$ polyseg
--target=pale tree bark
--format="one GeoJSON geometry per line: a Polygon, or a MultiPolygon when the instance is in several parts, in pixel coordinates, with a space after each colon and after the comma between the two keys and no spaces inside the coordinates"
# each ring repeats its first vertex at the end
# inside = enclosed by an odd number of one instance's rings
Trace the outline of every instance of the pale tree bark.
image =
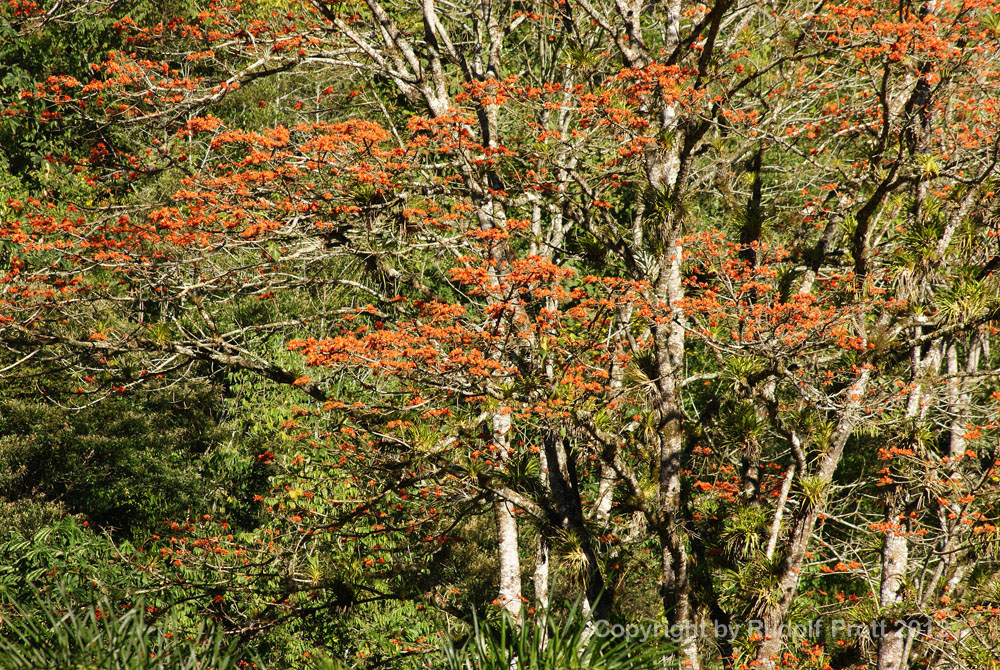
{"type": "Polygon", "coordinates": [[[544,613],[548,611],[550,604],[550,554],[551,548],[549,538],[544,528],[540,528],[536,539],[535,566],[532,577],[535,596],[535,608],[544,614],[538,620],[539,633],[541,637],[540,641],[542,645],[546,645],[548,641],[548,632],[545,624],[546,620],[544,613]]]}
{"type": "Polygon", "coordinates": [[[605,526],[609,520],[613,501],[614,489],[617,479],[612,467],[602,464],[598,488],[598,492],[594,514],[597,521],[605,526]]]}
{"type": "MultiPolygon", "coordinates": [[[[670,318],[657,320],[653,327],[654,346],[658,375],[660,429],[658,493],[661,516],[658,531],[660,537],[664,604],[671,624],[684,632],[680,641],[681,656],[686,667],[699,670],[701,665],[696,633],[696,613],[692,602],[688,550],[683,526],[680,476],[684,443],[683,414],[680,395],[680,382],[684,373],[686,321],[683,306],[685,294],[682,275],[684,250],[682,233],[683,217],[680,205],[680,170],[677,141],[657,157],[647,154],[647,176],[654,191],[662,194],[671,193],[673,209],[661,223],[658,275],[654,293],[657,302],[667,308],[670,318]]],[[[676,125],[675,110],[668,106],[662,120],[665,130],[673,130],[676,125]]],[[[679,17],[673,17],[673,25],[666,26],[667,34],[677,38],[679,17]]]]}
{"type": "Polygon", "coordinates": [[[659,410],[661,426],[659,434],[660,445],[658,486],[659,508],[658,531],[661,547],[662,589],[665,609],[672,625],[683,632],[680,651],[688,668],[701,668],[695,631],[695,614],[692,602],[688,551],[681,513],[681,464],[684,445],[684,434],[679,394],[679,377],[683,374],[685,325],[682,305],[684,293],[681,271],[683,254],[679,225],[675,223],[665,237],[665,253],[661,256],[659,266],[660,275],[656,287],[656,299],[669,308],[670,322],[656,321],[653,330],[658,372],[659,410]]]}
{"type": "MultiPolygon", "coordinates": [[[[881,553],[881,570],[879,600],[880,618],[883,628],[880,635],[876,654],[878,670],[897,670],[902,667],[906,646],[906,631],[899,625],[885,616],[902,602],[904,585],[908,569],[909,557],[909,521],[905,511],[905,492],[895,483],[887,496],[886,511],[884,519],[885,531],[881,553]]],[[[911,422],[918,422],[925,413],[921,406],[923,394],[922,378],[929,371],[936,371],[940,358],[937,347],[933,346],[926,357],[922,357],[920,347],[914,347],[911,353],[911,367],[914,385],[908,397],[906,415],[911,422]]],[[[921,328],[917,327],[915,335],[919,336],[921,328]]]]}
{"type": "Polygon", "coordinates": [[[498,528],[500,573],[499,595],[498,599],[500,606],[514,618],[519,617],[522,601],[520,571],[520,563],[518,551],[518,535],[517,522],[514,513],[514,506],[507,500],[498,500],[495,505],[498,528]]]}
{"type": "MultiPolygon", "coordinates": [[[[612,410],[618,409],[615,404],[621,394],[626,364],[621,360],[625,353],[627,341],[627,331],[631,321],[633,308],[630,304],[618,308],[610,337],[612,341],[609,377],[609,405],[612,410]]],[[[608,523],[613,503],[614,491],[618,478],[611,464],[616,460],[617,444],[609,444],[603,451],[601,461],[602,462],[595,511],[596,520],[605,527],[608,523]]]]}
{"type": "MultiPolygon", "coordinates": [[[[671,625],[684,632],[680,652],[685,667],[700,670],[701,664],[695,630],[695,611],[692,600],[686,534],[683,528],[680,472],[684,444],[680,384],[684,369],[685,327],[684,310],[682,213],[681,196],[686,180],[681,150],[684,139],[672,137],[678,127],[677,109],[668,103],[657,112],[647,110],[664,136],[669,138],[665,146],[652,145],[645,151],[645,171],[652,195],[660,204],[669,202],[671,211],[663,214],[655,239],[642,241],[656,245],[651,279],[654,286],[651,299],[669,312],[669,318],[656,320],[651,327],[657,373],[657,410],[660,417],[657,508],[655,515],[655,529],[660,541],[662,604],[671,625]]],[[[623,30],[610,24],[610,19],[596,10],[587,0],[577,0],[577,4],[616,42],[623,60],[630,67],[643,67],[648,61],[641,23],[641,1],[616,0],[615,6],[623,30]]],[[[680,0],[669,0],[661,27],[665,49],[668,53],[680,45],[680,0]]],[[[724,1],[716,5],[719,14],[712,30],[717,31],[722,8],[727,6],[724,1]]],[[[653,211],[660,209],[645,203],[644,210],[653,211]]]]}
{"type": "MultiPolygon", "coordinates": [[[[532,577],[536,607],[541,610],[548,610],[550,603],[550,578],[551,542],[548,525],[542,522],[538,530],[535,549],[535,565],[532,577]]],[[[548,463],[545,449],[539,449],[539,483],[542,490],[547,492],[549,487],[548,480],[548,463]]]]}
{"type": "MultiPolygon", "coordinates": [[[[695,630],[695,613],[692,601],[688,552],[681,511],[681,466],[684,444],[683,414],[680,396],[680,381],[684,375],[685,331],[683,268],[683,217],[679,197],[684,184],[679,182],[680,172],[679,143],[675,140],[662,149],[646,151],[647,179],[656,197],[668,199],[673,207],[659,224],[659,239],[654,241],[659,247],[653,298],[667,309],[668,318],[656,320],[652,328],[657,373],[658,409],[660,419],[658,471],[658,532],[661,548],[662,596],[670,624],[683,632],[680,653],[686,667],[698,670],[701,665],[695,630]]],[[[669,47],[677,43],[679,31],[679,14],[670,13],[664,31],[670,38],[669,47]]],[[[676,128],[676,111],[669,104],[664,110],[660,120],[663,130],[669,132],[676,128]]]]}
{"type": "MultiPolygon", "coordinates": [[[[520,615],[522,600],[517,520],[514,512],[514,504],[502,498],[494,502],[498,528],[499,584],[499,605],[515,619],[520,615]]],[[[494,414],[492,420],[494,442],[499,449],[503,459],[509,458],[511,421],[509,409],[505,408],[494,414]]]]}
{"type": "Polygon", "coordinates": [[[829,447],[820,461],[818,469],[811,479],[816,496],[813,500],[804,499],[794,522],[791,541],[786,551],[778,582],[779,598],[777,605],[768,609],[763,616],[763,639],[759,644],[756,656],[757,667],[769,670],[775,668],[784,639],[784,625],[797,592],[803,561],[829,493],[829,488],[847,442],[858,422],[864,395],[867,391],[872,369],[865,367],[847,391],[847,400],[831,437],[829,447]]]}
{"type": "MultiPolygon", "coordinates": [[[[984,343],[980,335],[971,335],[963,367],[960,362],[958,342],[953,341],[944,346],[943,359],[939,353],[938,364],[943,362],[947,379],[946,387],[947,405],[951,418],[948,426],[949,440],[948,478],[958,487],[962,484],[962,462],[968,444],[965,436],[972,399],[971,381],[978,373],[984,343]]],[[[920,608],[930,607],[940,596],[957,597],[969,569],[969,562],[975,560],[963,546],[969,527],[962,522],[963,508],[957,501],[951,500],[937,511],[943,535],[938,561],[930,575],[920,586],[917,602],[920,608]]],[[[917,645],[914,635],[909,635],[905,641],[900,668],[904,668],[917,645]]],[[[932,667],[940,667],[947,654],[940,652],[932,667]]]]}
{"type": "Polygon", "coordinates": [[[533,584],[535,595],[536,607],[541,610],[549,609],[550,601],[550,542],[546,534],[540,530],[536,541],[535,566],[533,574],[533,584]]]}
{"type": "MultiPolygon", "coordinates": [[[[776,505],[776,509],[770,530],[768,543],[765,550],[765,556],[768,561],[773,557],[781,527],[785,509],[787,505],[788,497],[796,471],[796,467],[792,465],[785,475],[776,505]]],[[[793,440],[798,438],[793,436],[793,440]]]]}
{"type": "Polygon", "coordinates": [[[963,377],[963,371],[966,378],[973,376],[978,369],[981,347],[978,339],[973,337],[970,342],[964,370],[960,367],[958,356],[958,347],[956,342],[950,343],[946,351],[946,362],[948,378],[948,392],[949,408],[952,418],[949,426],[950,440],[950,460],[952,467],[951,479],[957,480],[960,476],[956,467],[967,448],[966,434],[971,396],[968,390],[968,383],[963,377]]]}
{"type": "Polygon", "coordinates": [[[906,536],[909,526],[904,511],[903,492],[897,491],[887,504],[886,521],[887,525],[881,555],[881,567],[882,571],[879,598],[880,609],[883,613],[879,619],[884,627],[878,640],[877,659],[878,670],[896,670],[901,667],[905,643],[904,629],[895,621],[888,620],[884,612],[889,612],[902,601],[902,588],[906,577],[909,557],[909,548],[906,536]]]}

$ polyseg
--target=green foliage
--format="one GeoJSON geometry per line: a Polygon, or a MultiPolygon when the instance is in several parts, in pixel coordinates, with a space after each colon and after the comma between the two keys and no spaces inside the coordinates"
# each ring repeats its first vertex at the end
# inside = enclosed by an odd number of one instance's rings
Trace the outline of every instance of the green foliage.
{"type": "Polygon", "coordinates": [[[203,621],[194,628],[184,628],[182,622],[173,614],[151,618],[141,604],[120,606],[103,597],[82,607],[61,588],[53,593],[36,593],[33,600],[10,603],[0,609],[0,670],[32,670],[40,668],[57,668],[71,670],[237,670],[239,660],[233,641],[225,638],[219,628],[203,621]]]}
{"type": "Polygon", "coordinates": [[[75,411],[30,399],[0,398],[0,500],[15,501],[24,497],[63,502],[69,512],[81,514],[98,527],[115,529],[119,536],[128,537],[136,531],[146,531],[171,516],[182,515],[197,497],[206,502],[198,482],[204,466],[203,457],[222,438],[212,411],[217,399],[211,387],[192,387],[126,398],[118,397],[75,411]]]}
{"type": "Polygon", "coordinates": [[[679,666],[671,657],[672,647],[662,636],[652,635],[642,641],[607,634],[607,621],[597,625],[581,616],[575,606],[559,620],[547,611],[535,621],[516,622],[504,614],[486,621],[474,616],[469,634],[463,637],[447,636],[443,638],[441,667],[447,670],[509,670],[514,667],[536,670],[662,670],[679,666]]]}
{"type": "Polygon", "coordinates": [[[49,503],[20,501],[16,503],[0,503],[0,513],[7,522],[0,532],[0,591],[8,598],[27,606],[37,602],[37,594],[56,592],[65,600],[84,606],[98,596],[121,598],[149,584],[124,557],[134,549],[128,542],[113,544],[108,536],[95,533],[83,526],[79,520],[65,514],[65,510],[49,503]]]}

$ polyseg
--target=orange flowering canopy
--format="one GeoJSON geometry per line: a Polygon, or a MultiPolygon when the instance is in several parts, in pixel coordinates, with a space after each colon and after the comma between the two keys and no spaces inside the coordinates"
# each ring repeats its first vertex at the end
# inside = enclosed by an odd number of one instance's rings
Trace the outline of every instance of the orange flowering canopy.
{"type": "MultiPolygon", "coordinates": [[[[115,20],[119,49],[95,55],[87,73],[47,75],[4,100],[3,114],[75,141],[42,157],[32,183],[7,199],[0,227],[0,330],[4,375],[30,365],[70,380],[72,406],[223,374],[251,424],[256,410],[280,411],[281,418],[252,427],[254,464],[271,469],[255,500],[266,514],[267,539],[232,536],[205,519],[182,529],[201,552],[159,544],[164,581],[197,555],[203,569],[234,571],[296,617],[334,603],[346,621],[370,620],[404,602],[423,627],[390,648],[405,655],[431,653],[425,634],[472,607],[496,607],[517,620],[577,603],[584,618],[669,623],[675,660],[692,668],[995,667],[1000,462],[997,375],[1000,142],[1000,5],[992,0],[779,2],[599,0],[393,3],[287,0],[253,3],[215,0],[164,21],[115,20]],[[808,639],[788,631],[824,621],[808,639]],[[864,623],[846,633],[832,622],[864,623]]],[[[3,10],[26,30],[46,20],[45,7],[20,1],[3,10]]],[[[251,627],[255,632],[276,624],[264,607],[251,627]]]]}

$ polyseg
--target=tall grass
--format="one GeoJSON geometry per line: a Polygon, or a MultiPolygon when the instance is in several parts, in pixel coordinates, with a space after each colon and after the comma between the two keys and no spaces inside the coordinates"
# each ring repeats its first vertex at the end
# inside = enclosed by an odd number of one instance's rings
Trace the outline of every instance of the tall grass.
{"type": "Polygon", "coordinates": [[[167,616],[152,622],[142,607],[116,608],[106,598],[82,607],[72,602],[65,592],[59,591],[50,595],[36,594],[32,601],[0,605],[0,670],[238,670],[234,645],[226,640],[218,629],[204,621],[184,633],[176,617],[167,616]]]}
{"type": "Polygon", "coordinates": [[[471,632],[462,640],[444,639],[440,663],[431,663],[442,670],[666,670],[678,667],[673,655],[676,648],[660,637],[643,641],[597,636],[591,622],[580,615],[575,607],[560,622],[547,612],[533,622],[527,621],[519,624],[504,614],[488,623],[474,617],[471,632]]]}

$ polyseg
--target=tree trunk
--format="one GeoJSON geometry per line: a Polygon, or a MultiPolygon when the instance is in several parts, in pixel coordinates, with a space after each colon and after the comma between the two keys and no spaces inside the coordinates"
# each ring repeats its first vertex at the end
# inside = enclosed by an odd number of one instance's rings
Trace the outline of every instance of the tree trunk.
{"type": "Polygon", "coordinates": [[[549,485],[563,531],[573,536],[578,545],[584,588],[584,611],[598,619],[605,619],[609,616],[611,595],[604,592],[604,579],[589,531],[584,522],[582,502],[577,478],[575,461],[567,440],[551,433],[544,443],[549,474],[549,485]]]}
{"type": "MultiPolygon", "coordinates": [[[[518,546],[518,529],[513,504],[506,500],[500,499],[495,502],[495,510],[497,521],[499,552],[499,591],[498,602],[502,608],[515,618],[519,618],[522,601],[520,561],[518,546]]],[[[508,409],[504,408],[493,415],[493,440],[500,449],[502,457],[506,459],[509,454],[509,431],[511,427],[511,417],[508,409]]]]}
{"type": "Polygon", "coordinates": [[[777,605],[768,609],[763,618],[763,640],[759,643],[756,659],[757,668],[771,670],[775,667],[783,642],[784,626],[796,594],[805,555],[829,492],[829,488],[847,442],[857,423],[862,400],[867,388],[871,373],[870,368],[865,368],[847,391],[848,400],[840,415],[837,425],[830,439],[830,445],[813,479],[816,485],[816,497],[812,500],[804,499],[795,523],[791,542],[786,553],[779,581],[780,600],[777,605]]]}
{"type": "MultiPolygon", "coordinates": [[[[543,611],[548,609],[550,602],[550,585],[549,581],[550,573],[550,555],[551,545],[548,526],[544,522],[539,529],[536,543],[535,560],[535,569],[533,575],[533,579],[536,607],[543,611]]],[[[539,478],[541,487],[543,491],[549,492],[548,481],[548,461],[545,449],[539,449],[539,478]]]]}
{"type": "Polygon", "coordinates": [[[695,612],[692,604],[688,562],[689,558],[681,516],[681,465],[684,443],[681,409],[678,396],[679,389],[678,378],[683,373],[685,332],[682,305],[684,294],[682,278],[683,249],[679,233],[679,224],[674,222],[665,236],[666,250],[660,261],[660,273],[655,293],[670,309],[670,322],[658,322],[653,326],[659,376],[658,387],[660,398],[659,412],[661,420],[658,489],[659,496],[658,533],[661,545],[662,591],[664,609],[672,626],[682,632],[681,653],[685,666],[697,670],[701,667],[695,630],[695,612]]]}
{"type": "Polygon", "coordinates": [[[902,601],[902,587],[906,576],[909,549],[903,526],[896,528],[903,516],[903,506],[899,499],[901,494],[897,494],[887,507],[886,523],[891,525],[885,535],[882,553],[882,571],[879,603],[882,613],[880,619],[883,628],[878,642],[877,661],[877,670],[897,670],[901,667],[905,642],[905,629],[894,622],[887,619],[886,612],[902,601]]]}
{"type": "MultiPolygon", "coordinates": [[[[611,354],[609,377],[609,410],[618,410],[617,402],[621,393],[626,366],[619,360],[625,353],[627,339],[625,333],[629,327],[633,311],[632,305],[618,306],[615,322],[612,327],[612,337],[614,344],[611,354]]],[[[595,512],[595,516],[599,523],[606,527],[609,520],[614,498],[614,489],[618,479],[616,474],[610,464],[614,462],[616,455],[616,444],[611,444],[601,450],[602,463],[595,512]]]]}
{"type": "Polygon", "coordinates": [[[537,538],[535,557],[535,569],[533,575],[533,583],[535,594],[536,609],[547,610],[550,604],[549,587],[550,557],[550,545],[548,537],[544,532],[540,531],[537,538]]]}

